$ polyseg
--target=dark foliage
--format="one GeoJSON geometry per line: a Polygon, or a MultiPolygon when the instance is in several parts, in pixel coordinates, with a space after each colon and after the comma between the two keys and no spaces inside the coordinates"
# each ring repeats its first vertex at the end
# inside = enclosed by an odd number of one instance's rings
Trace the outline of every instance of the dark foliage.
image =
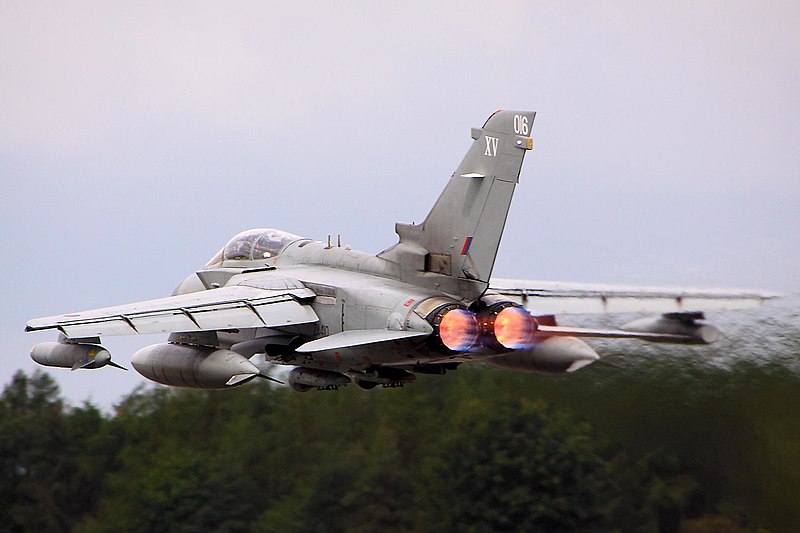
{"type": "Polygon", "coordinates": [[[687,384],[657,379],[653,374],[633,376],[602,366],[565,379],[512,374],[478,367],[464,369],[446,377],[429,376],[404,389],[363,391],[353,386],[334,393],[300,393],[261,382],[230,391],[214,392],[156,388],[135,390],[109,417],[90,405],[67,407],[48,375],[17,373],[0,399],[0,531],[217,531],[222,532],[349,531],[686,531],[753,530],[758,523],[782,530],[797,499],[797,424],[785,421],[785,406],[797,405],[798,381],[793,375],[770,376],[770,385],[758,386],[752,375],[766,370],[747,367],[748,381],[731,388],[738,371],[702,377],[717,393],[676,396],[687,384]],[[744,386],[751,400],[737,399],[744,386]]]}

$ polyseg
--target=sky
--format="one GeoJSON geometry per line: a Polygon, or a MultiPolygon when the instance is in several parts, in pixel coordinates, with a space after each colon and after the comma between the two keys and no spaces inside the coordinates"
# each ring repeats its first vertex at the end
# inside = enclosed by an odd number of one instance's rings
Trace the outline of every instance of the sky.
{"type": "MultiPolygon", "coordinates": [[[[31,373],[30,345],[54,338],[50,333],[23,334],[27,319],[160,297],[201,266],[234,234],[252,227],[273,227],[320,240],[339,233],[353,248],[375,253],[396,242],[394,222],[421,222],[470,144],[470,127],[480,126],[496,108],[535,110],[534,149],[526,158],[493,274],[500,277],[591,282],[759,288],[792,293],[800,291],[800,248],[796,232],[800,225],[800,6],[797,2],[677,1],[660,5],[630,1],[592,2],[339,2],[326,6],[281,2],[47,2],[6,0],[0,4],[0,289],[0,331],[5,339],[0,380],[6,384],[18,368],[31,373]]],[[[106,368],[95,371],[49,370],[71,402],[90,400],[108,406],[146,380],[135,372],[106,368]]],[[[127,366],[135,349],[165,340],[162,336],[110,338],[105,343],[115,360],[127,366]]]]}

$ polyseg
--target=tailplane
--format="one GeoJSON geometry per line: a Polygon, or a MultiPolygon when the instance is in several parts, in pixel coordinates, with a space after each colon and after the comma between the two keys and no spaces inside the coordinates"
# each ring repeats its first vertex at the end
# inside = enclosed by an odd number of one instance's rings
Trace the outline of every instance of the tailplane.
{"type": "Polygon", "coordinates": [[[378,255],[383,258],[399,264],[401,280],[445,292],[466,300],[475,300],[486,290],[525,153],[532,148],[531,130],[536,112],[498,111],[491,115],[482,128],[472,128],[474,142],[422,224],[395,224],[400,243],[378,255]]]}

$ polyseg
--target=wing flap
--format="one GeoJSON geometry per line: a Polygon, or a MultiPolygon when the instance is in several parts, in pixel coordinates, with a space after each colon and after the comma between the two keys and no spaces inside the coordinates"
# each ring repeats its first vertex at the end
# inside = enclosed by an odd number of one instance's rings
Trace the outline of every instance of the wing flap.
{"type": "Polygon", "coordinates": [[[310,306],[299,303],[288,291],[259,289],[254,287],[234,286],[76,313],[40,318],[29,321],[26,330],[31,331],[49,329],[59,329],[70,338],[136,334],[247,328],[258,327],[277,327],[315,322],[319,318],[310,306]]]}

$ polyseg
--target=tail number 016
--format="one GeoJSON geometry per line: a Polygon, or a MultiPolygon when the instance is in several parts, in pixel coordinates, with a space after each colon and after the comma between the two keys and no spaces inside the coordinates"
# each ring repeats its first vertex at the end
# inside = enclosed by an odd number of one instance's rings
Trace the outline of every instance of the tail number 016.
{"type": "Polygon", "coordinates": [[[521,135],[528,136],[529,132],[529,126],[528,117],[524,115],[514,115],[513,123],[513,127],[516,134],[521,135]]]}

